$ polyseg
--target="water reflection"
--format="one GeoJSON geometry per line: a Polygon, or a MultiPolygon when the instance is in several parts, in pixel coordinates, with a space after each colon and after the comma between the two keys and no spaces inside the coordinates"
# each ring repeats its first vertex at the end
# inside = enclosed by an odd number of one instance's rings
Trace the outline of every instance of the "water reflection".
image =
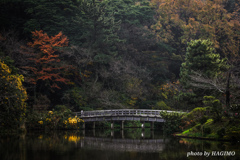
{"type": "Polygon", "coordinates": [[[189,139],[167,138],[160,132],[148,130],[134,129],[128,130],[120,131],[102,130],[94,130],[74,132],[68,131],[64,132],[38,133],[29,133],[26,135],[0,135],[0,154],[2,160],[48,160],[53,159],[64,160],[68,159],[75,160],[92,160],[96,159],[98,160],[115,159],[113,160],[130,159],[136,160],[143,159],[152,160],[156,159],[160,160],[183,159],[187,159],[187,153],[191,151],[196,152],[209,151],[207,152],[216,151],[235,151],[236,155],[233,157],[212,157],[208,158],[203,156],[199,157],[190,156],[188,159],[240,159],[240,154],[239,143],[231,144],[232,143],[209,141],[204,141],[189,139]]]}

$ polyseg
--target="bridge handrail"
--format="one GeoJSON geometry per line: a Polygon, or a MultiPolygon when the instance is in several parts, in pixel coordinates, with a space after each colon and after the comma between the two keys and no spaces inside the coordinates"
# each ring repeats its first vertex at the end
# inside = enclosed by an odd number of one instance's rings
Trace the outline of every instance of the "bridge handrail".
{"type": "Polygon", "coordinates": [[[139,109],[115,109],[111,110],[99,110],[89,111],[73,112],[77,115],[75,116],[84,117],[90,117],[107,116],[140,116],[150,116],[161,117],[161,112],[174,113],[185,113],[183,112],[176,111],[162,110],[157,110],[139,109]]]}

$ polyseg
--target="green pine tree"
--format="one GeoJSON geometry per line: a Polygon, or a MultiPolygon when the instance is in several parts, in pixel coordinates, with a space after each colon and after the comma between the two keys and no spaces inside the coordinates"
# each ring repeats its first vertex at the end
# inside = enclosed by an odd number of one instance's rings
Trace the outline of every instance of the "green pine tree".
{"type": "Polygon", "coordinates": [[[194,80],[190,78],[192,74],[193,76],[196,72],[201,74],[202,77],[206,78],[210,78],[210,79],[215,77],[223,71],[227,67],[226,64],[226,59],[221,59],[219,54],[215,53],[215,49],[211,46],[213,45],[211,41],[209,40],[204,40],[198,39],[200,40],[193,40],[190,42],[188,44],[185,60],[185,61],[182,65],[180,75],[181,78],[180,81],[186,88],[192,87],[190,83],[194,80]]]}

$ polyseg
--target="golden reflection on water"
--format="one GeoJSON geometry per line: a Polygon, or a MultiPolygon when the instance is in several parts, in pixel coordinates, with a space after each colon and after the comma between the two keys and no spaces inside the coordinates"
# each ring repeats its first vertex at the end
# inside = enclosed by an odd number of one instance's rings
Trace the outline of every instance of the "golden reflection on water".
{"type": "Polygon", "coordinates": [[[38,138],[39,139],[43,139],[43,135],[39,135],[38,138]]]}
{"type": "MultiPolygon", "coordinates": [[[[70,135],[66,134],[63,136],[64,140],[67,140],[69,142],[73,142],[77,143],[78,142],[85,137],[82,136],[82,137],[78,135],[76,134],[78,133],[71,133],[70,135]]],[[[42,135],[42,134],[38,136],[38,139],[42,140],[45,139],[45,140],[49,138],[51,137],[48,137],[42,135]]]]}
{"type": "Polygon", "coordinates": [[[84,138],[85,137],[81,137],[76,134],[72,133],[74,134],[68,135],[64,135],[64,139],[68,141],[68,142],[72,142],[76,143],[80,141],[80,140],[84,138]]]}

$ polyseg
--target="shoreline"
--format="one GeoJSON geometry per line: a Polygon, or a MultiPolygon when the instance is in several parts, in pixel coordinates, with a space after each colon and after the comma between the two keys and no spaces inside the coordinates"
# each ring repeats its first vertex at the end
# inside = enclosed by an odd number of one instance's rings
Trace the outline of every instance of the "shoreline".
{"type": "Polygon", "coordinates": [[[233,140],[227,139],[222,139],[212,138],[202,137],[198,137],[184,136],[180,135],[172,134],[174,137],[183,138],[197,139],[202,140],[217,141],[230,142],[233,140]]]}

